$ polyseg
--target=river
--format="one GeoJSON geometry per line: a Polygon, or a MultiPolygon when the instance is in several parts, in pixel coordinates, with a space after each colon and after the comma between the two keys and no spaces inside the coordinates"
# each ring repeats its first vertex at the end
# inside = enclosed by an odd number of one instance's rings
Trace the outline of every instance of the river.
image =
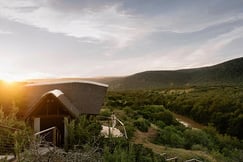
{"type": "Polygon", "coordinates": [[[205,126],[201,124],[196,122],[193,120],[189,118],[182,115],[181,115],[174,113],[172,114],[175,116],[176,120],[180,122],[182,124],[187,127],[198,129],[201,129],[205,126]]]}

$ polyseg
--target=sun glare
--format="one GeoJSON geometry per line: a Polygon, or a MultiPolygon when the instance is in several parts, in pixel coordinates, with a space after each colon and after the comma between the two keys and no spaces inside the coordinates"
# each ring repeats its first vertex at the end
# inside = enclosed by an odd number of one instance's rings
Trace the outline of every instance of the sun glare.
{"type": "Polygon", "coordinates": [[[12,84],[18,81],[15,80],[13,79],[2,79],[5,83],[10,84],[12,84]]]}
{"type": "Polygon", "coordinates": [[[23,81],[23,79],[11,77],[5,77],[7,76],[3,77],[0,77],[0,80],[7,84],[13,84],[17,82],[23,81]]]}

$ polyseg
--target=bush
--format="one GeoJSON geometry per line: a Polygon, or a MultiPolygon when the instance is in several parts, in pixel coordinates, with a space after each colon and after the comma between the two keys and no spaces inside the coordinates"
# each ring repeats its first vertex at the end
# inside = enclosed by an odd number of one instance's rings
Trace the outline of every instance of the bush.
{"type": "Polygon", "coordinates": [[[142,118],[138,118],[138,119],[134,121],[134,126],[138,129],[143,132],[147,132],[149,127],[150,127],[150,124],[146,119],[142,118]]]}
{"type": "Polygon", "coordinates": [[[19,154],[25,149],[29,146],[31,140],[33,140],[33,133],[29,127],[28,127],[24,121],[17,119],[16,115],[18,111],[18,109],[13,103],[13,106],[11,110],[7,115],[3,112],[2,108],[0,108],[0,124],[4,126],[0,128],[0,154],[5,154],[14,153],[17,157],[18,160],[19,158],[19,154]]]}
{"type": "Polygon", "coordinates": [[[189,149],[193,147],[191,146],[198,144],[196,145],[200,145],[204,147],[208,147],[211,148],[212,144],[213,146],[212,142],[211,142],[208,134],[201,130],[189,129],[188,129],[184,131],[184,136],[186,140],[185,141],[185,148],[189,149]]]}
{"type": "Polygon", "coordinates": [[[167,125],[162,121],[156,121],[155,124],[161,129],[162,129],[167,125]]]}
{"type": "Polygon", "coordinates": [[[65,123],[67,128],[68,134],[66,143],[68,143],[69,144],[65,146],[66,151],[67,150],[74,147],[74,145],[83,145],[88,143],[91,144],[95,142],[96,139],[100,137],[100,132],[102,128],[101,127],[100,123],[97,122],[95,118],[90,118],[88,119],[86,115],[82,115],[84,116],[80,116],[78,119],[68,122],[68,120],[65,120],[65,123]]]}
{"type": "Polygon", "coordinates": [[[112,113],[110,109],[106,108],[103,109],[102,108],[99,115],[102,116],[106,117],[110,117],[112,113]]]}
{"type": "Polygon", "coordinates": [[[112,145],[108,144],[105,146],[103,154],[103,161],[108,162],[162,162],[165,160],[156,154],[154,154],[152,150],[148,148],[145,148],[143,145],[139,144],[133,144],[128,142],[121,139],[113,139],[108,141],[111,143],[112,143],[112,145]]]}
{"type": "Polygon", "coordinates": [[[128,122],[126,122],[124,123],[128,138],[131,139],[134,135],[134,133],[135,129],[133,125],[128,122]]]}
{"type": "Polygon", "coordinates": [[[174,147],[183,147],[185,142],[185,140],[183,136],[183,132],[179,131],[181,130],[176,129],[176,127],[172,126],[166,126],[166,127],[158,132],[158,134],[155,140],[155,143],[163,144],[168,145],[174,147]]]}

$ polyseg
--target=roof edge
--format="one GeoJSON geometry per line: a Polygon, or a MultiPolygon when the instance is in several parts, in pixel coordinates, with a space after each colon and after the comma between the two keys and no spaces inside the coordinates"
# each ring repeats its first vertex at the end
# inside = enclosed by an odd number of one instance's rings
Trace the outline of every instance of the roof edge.
{"type": "Polygon", "coordinates": [[[37,101],[37,102],[33,104],[29,110],[29,112],[28,110],[24,116],[24,117],[26,120],[35,109],[33,108],[40,103],[44,97],[45,97],[50,94],[54,96],[57,100],[62,103],[69,112],[71,114],[76,117],[80,114],[79,110],[74,106],[64,94],[61,90],[56,89],[49,91],[41,96],[37,101]]]}
{"type": "Polygon", "coordinates": [[[47,85],[58,84],[73,83],[82,83],[91,84],[99,86],[106,87],[108,88],[110,86],[107,84],[101,83],[92,81],[84,80],[71,80],[69,81],[52,81],[46,82],[32,83],[24,85],[27,87],[36,86],[47,85]]]}

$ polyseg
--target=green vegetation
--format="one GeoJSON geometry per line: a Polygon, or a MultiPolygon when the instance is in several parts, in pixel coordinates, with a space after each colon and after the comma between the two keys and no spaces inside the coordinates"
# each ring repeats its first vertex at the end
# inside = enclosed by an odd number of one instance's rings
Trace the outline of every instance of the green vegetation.
{"type": "Polygon", "coordinates": [[[65,123],[67,127],[68,135],[66,143],[69,143],[65,147],[66,150],[73,149],[75,145],[81,146],[87,144],[95,144],[96,140],[98,140],[98,138],[102,138],[100,136],[101,126],[95,118],[89,118],[88,120],[87,116],[83,115],[85,116],[80,116],[78,119],[70,121],[70,123],[66,118],[65,123]]]}
{"type": "Polygon", "coordinates": [[[20,153],[29,145],[31,140],[33,140],[33,132],[32,132],[30,127],[28,127],[24,121],[17,119],[16,115],[18,111],[18,108],[14,105],[12,105],[12,109],[6,114],[4,113],[2,108],[0,108],[0,153],[1,155],[6,154],[15,154],[18,160],[19,158],[20,160],[20,153]]]}
{"type": "Polygon", "coordinates": [[[19,162],[44,161],[62,162],[69,161],[85,161],[90,162],[95,161],[116,162],[138,162],[136,161],[146,162],[150,161],[157,162],[163,162],[164,158],[153,152],[152,149],[146,148],[141,145],[135,144],[130,142],[124,138],[104,138],[100,133],[101,129],[101,125],[97,118],[93,116],[89,116],[83,115],[77,119],[69,121],[65,120],[69,134],[67,139],[66,139],[68,143],[65,147],[66,152],[56,149],[52,150],[50,148],[50,153],[44,156],[42,156],[38,150],[39,144],[38,139],[34,138],[33,133],[30,128],[26,125],[24,121],[18,120],[16,117],[17,109],[15,107],[11,109],[16,111],[9,112],[7,116],[0,108],[0,124],[3,124],[5,126],[0,127],[0,151],[1,155],[11,154],[15,154],[17,159],[19,162]],[[6,138],[10,139],[6,144],[6,138]]]}
{"type": "Polygon", "coordinates": [[[73,120],[69,122],[65,121],[67,125],[69,134],[68,139],[67,138],[69,144],[67,150],[73,150],[76,146],[84,150],[91,147],[93,148],[92,152],[93,152],[91,156],[96,156],[96,161],[101,160],[107,162],[125,162],[129,161],[130,162],[145,161],[161,162],[165,160],[151,150],[151,149],[143,147],[142,145],[133,144],[124,138],[105,138],[100,134],[101,128],[100,124],[95,117],[88,117],[84,115],[77,119],[73,120]]]}
{"type": "Polygon", "coordinates": [[[128,122],[132,126],[141,131],[147,132],[151,124],[151,126],[155,127],[157,133],[155,137],[151,137],[151,142],[158,145],[207,152],[216,159],[220,161],[242,161],[242,154],[243,144],[241,140],[242,138],[242,123],[243,97],[242,88],[238,87],[223,87],[204,88],[185,89],[165,90],[143,91],[110,92],[109,92],[104,109],[104,110],[117,111],[117,113],[121,119],[128,122]],[[174,111],[187,116],[203,124],[209,126],[202,129],[203,130],[187,128],[177,122],[170,111],[174,111]],[[228,130],[235,130],[232,132],[228,130]]]}
{"type": "MultiPolygon", "coordinates": [[[[173,157],[177,156],[180,160],[185,160],[194,158],[205,161],[219,161],[226,162],[243,161],[243,143],[242,139],[243,109],[243,88],[234,86],[216,86],[212,87],[195,87],[188,89],[141,90],[139,91],[130,91],[108,92],[103,108],[98,116],[81,116],[77,119],[69,121],[65,121],[69,135],[67,139],[68,145],[65,146],[65,152],[53,151],[50,155],[46,156],[53,161],[68,160],[75,158],[83,159],[83,161],[105,161],[110,162],[135,161],[149,161],[154,162],[165,161],[166,158],[160,154],[166,153],[167,157],[173,157]],[[124,122],[129,139],[121,138],[105,138],[100,134],[101,126],[105,121],[100,119],[106,117],[110,117],[113,111],[119,119],[124,122]],[[186,127],[176,120],[172,112],[175,112],[191,118],[200,123],[206,125],[201,129],[195,129],[186,127]]],[[[12,150],[6,150],[5,153],[14,152],[20,160],[24,156],[24,161],[32,161],[28,159],[40,159],[41,157],[36,155],[36,150],[33,149],[33,133],[27,125],[22,121],[16,118],[17,108],[13,103],[12,107],[8,113],[4,113],[3,109],[0,110],[0,123],[10,127],[19,128],[15,131],[5,129],[1,129],[0,136],[0,151],[4,150],[1,146],[2,137],[10,136],[12,140],[12,150]]]]}
{"type": "Polygon", "coordinates": [[[111,90],[129,90],[140,89],[138,90],[146,89],[148,90],[162,88],[176,88],[180,87],[203,86],[227,85],[242,85],[243,79],[243,57],[236,59],[232,60],[216,65],[208,67],[203,67],[201,68],[170,71],[147,71],[139,73],[125,77],[110,78],[92,79],[96,81],[109,84],[111,90]]]}
{"type": "Polygon", "coordinates": [[[243,132],[242,128],[243,124],[243,88],[237,87],[215,87],[211,88],[204,88],[196,89],[190,93],[186,93],[180,94],[176,93],[167,95],[168,98],[165,104],[168,109],[172,111],[189,117],[200,123],[206,125],[210,124],[216,128],[221,134],[228,134],[232,136],[238,137],[239,139],[243,139],[243,132]]]}

